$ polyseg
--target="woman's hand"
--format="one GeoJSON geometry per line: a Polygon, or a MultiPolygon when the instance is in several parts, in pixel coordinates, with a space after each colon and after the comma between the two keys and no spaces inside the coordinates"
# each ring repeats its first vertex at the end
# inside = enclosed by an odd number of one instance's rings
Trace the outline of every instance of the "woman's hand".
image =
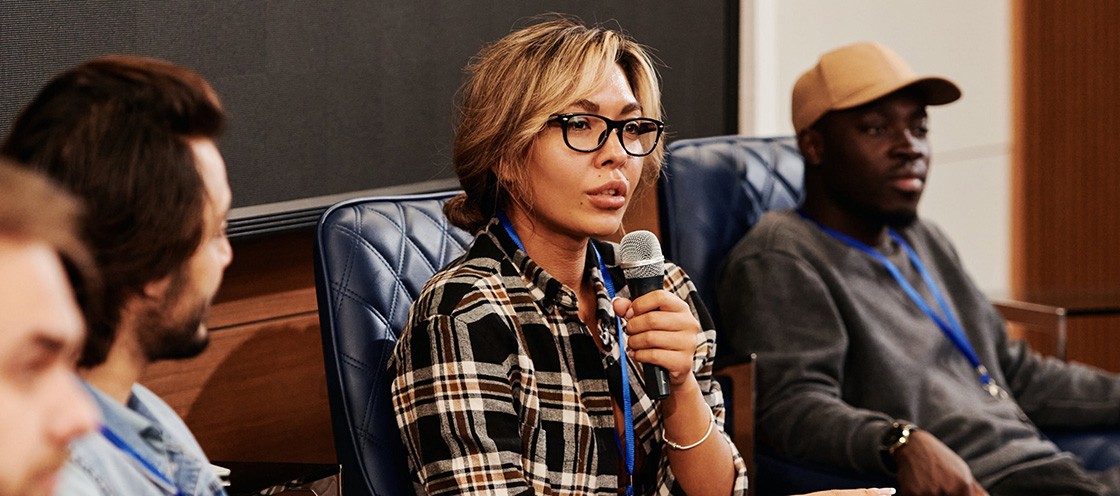
{"type": "MultiPolygon", "coordinates": [[[[627,335],[626,350],[629,357],[637,362],[664,367],[668,373],[671,390],[670,395],[660,401],[662,435],[667,444],[670,439],[679,445],[696,445],[688,449],[666,449],[661,452],[667,457],[673,473],[684,492],[691,495],[725,495],[731,493],[738,470],[735,466],[732,445],[723,433],[713,433],[714,412],[705,399],[705,394],[692,371],[700,337],[704,337],[700,324],[692,313],[689,305],[674,293],[664,290],[656,290],[635,299],[617,298],[612,302],[615,312],[627,319],[627,335]]],[[[709,359],[705,353],[705,363],[709,359]]]]}
{"type": "Polygon", "coordinates": [[[657,290],[646,294],[632,301],[620,296],[613,301],[614,312],[627,320],[627,354],[635,361],[662,366],[668,371],[670,384],[679,385],[693,378],[692,367],[697,344],[697,336],[701,331],[700,325],[691,312],[688,304],[673,293],[663,290],[657,290]]]}

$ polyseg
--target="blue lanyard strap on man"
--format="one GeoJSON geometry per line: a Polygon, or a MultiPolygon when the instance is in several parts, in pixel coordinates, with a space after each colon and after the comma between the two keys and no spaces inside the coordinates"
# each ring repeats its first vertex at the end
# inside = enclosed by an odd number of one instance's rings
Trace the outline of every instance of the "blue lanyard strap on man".
{"type": "MultiPolygon", "coordinates": [[[[617,341],[616,346],[619,352],[619,364],[621,371],[622,397],[624,422],[625,448],[625,460],[627,471],[630,481],[626,488],[626,496],[633,496],[633,479],[635,459],[634,442],[634,432],[628,368],[627,357],[624,351],[625,336],[620,318],[615,314],[615,328],[617,332],[617,341]]],[[[595,256],[609,296],[612,302],[616,295],[612,279],[598,251],[593,242],[589,241],[595,256]]],[[[508,218],[502,211],[498,211],[497,216],[509,236],[522,251],[527,251],[508,218]]],[[[617,432],[614,432],[617,440],[617,432]]]]}
{"type": "Polygon", "coordinates": [[[128,456],[142,471],[150,480],[170,494],[174,494],[177,496],[186,496],[186,493],[181,490],[169,476],[165,474],[150,461],[144,458],[140,453],[114,432],[106,426],[102,426],[100,430],[102,435],[115,446],[128,456]]]}
{"type": "Polygon", "coordinates": [[[960,323],[951,310],[943,294],[911,246],[893,230],[888,231],[890,237],[900,245],[906,253],[911,263],[919,273],[923,281],[936,300],[944,316],[940,315],[925,301],[914,287],[904,277],[898,267],[880,252],[858,240],[818,222],[799,208],[798,215],[811,222],[828,235],[871,256],[887,270],[905,293],[941,330],[976,371],[983,389],[996,398],[1007,398],[1007,393],[994,382],[988,370],[981,362],[970,343],[960,323]]]}

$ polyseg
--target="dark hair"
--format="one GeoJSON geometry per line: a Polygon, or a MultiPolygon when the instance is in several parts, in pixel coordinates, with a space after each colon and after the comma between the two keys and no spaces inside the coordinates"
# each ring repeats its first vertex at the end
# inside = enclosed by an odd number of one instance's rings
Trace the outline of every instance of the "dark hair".
{"type": "MultiPolygon", "coordinates": [[[[467,67],[468,77],[458,94],[455,136],[453,144],[453,165],[465,193],[452,198],[443,209],[452,224],[471,232],[479,231],[497,211],[513,201],[531,207],[532,199],[528,197],[526,171],[522,166],[536,137],[545,127],[550,115],[586,95],[606,77],[605,64],[619,65],[642,107],[644,116],[661,119],[660,82],[646,49],[621,32],[599,26],[589,27],[570,17],[551,15],[541,22],[514,32],[482,49],[467,67]]],[[[642,181],[650,185],[657,179],[663,154],[663,145],[659,144],[655,151],[643,159],[642,181]]]]}
{"type": "Polygon", "coordinates": [[[98,308],[101,295],[98,276],[92,256],[81,241],[78,229],[83,209],[77,199],[42,176],[19,168],[9,160],[0,159],[0,238],[24,242],[36,242],[45,244],[58,255],[67,275],[75,297],[82,307],[98,308]]]}
{"type": "Polygon", "coordinates": [[[0,152],[46,174],[83,200],[88,212],[82,231],[104,280],[103,308],[87,312],[88,338],[79,365],[87,368],[102,363],[113,341],[124,303],[129,296],[142,292],[145,285],[178,271],[202,242],[204,224],[203,209],[209,201],[188,140],[195,138],[217,139],[224,126],[225,114],[213,89],[198,73],[163,60],[130,56],[105,56],[86,62],[53,78],[18,116],[0,152]]]}

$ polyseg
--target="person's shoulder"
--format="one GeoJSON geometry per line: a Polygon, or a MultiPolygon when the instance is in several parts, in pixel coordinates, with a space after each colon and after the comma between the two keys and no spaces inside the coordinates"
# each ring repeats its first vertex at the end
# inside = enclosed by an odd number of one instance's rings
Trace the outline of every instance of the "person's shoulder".
{"type": "Polygon", "coordinates": [[[753,256],[768,252],[777,252],[793,254],[806,250],[815,237],[810,224],[801,217],[796,211],[789,210],[767,212],[760,219],[733,248],[731,252],[732,256],[737,258],[753,256]]]}
{"type": "Polygon", "coordinates": [[[803,238],[804,233],[812,231],[813,226],[795,210],[778,210],[764,213],[757,223],[748,234],[748,236],[754,235],[755,237],[777,241],[790,238],[797,239],[803,238]]]}
{"type": "Polygon", "coordinates": [[[919,218],[908,226],[900,230],[900,234],[908,240],[912,245],[919,246],[923,246],[929,249],[951,253],[955,255],[956,251],[951,240],[941,227],[931,220],[923,218],[919,218]]]}
{"type": "Polygon", "coordinates": [[[87,496],[98,496],[112,494],[112,489],[104,476],[105,469],[99,469],[98,464],[107,463],[114,458],[113,453],[114,447],[101,436],[94,432],[73,441],[70,446],[70,452],[69,457],[59,472],[55,494],[87,496]]]}
{"type": "Polygon", "coordinates": [[[131,392],[135,399],[143,405],[161,420],[164,417],[172,417],[180,422],[182,421],[176,412],[161,398],[149,389],[138,383],[133,385],[131,392]]]}
{"type": "Polygon", "coordinates": [[[201,447],[187,425],[173,408],[161,398],[143,385],[137,383],[133,385],[132,392],[134,400],[140,403],[152,415],[154,419],[167,434],[173,437],[184,447],[194,451],[195,455],[205,459],[201,447]]]}
{"type": "Polygon", "coordinates": [[[101,434],[94,432],[71,442],[68,459],[59,472],[55,494],[89,496],[111,496],[126,494],[137,496],[163,494],[140,473],[132,460],[101,434]]]}
{"type": "Polygon", "coordinates": [[[422,315],[454,315],[464,303],[478,300],[472,296],[490,294],[495,287],[503,285],[504,273],[512,270],[508,265],[505,254],[492,238],[484,235],[478,237],[463,255],[436,272],[425,284],[413,305],[413,310],[422,315]]]}
{"type": "Polygon", "coordinates": [[[468,254],[455,260],[435,273],[425,284],[422,294],[430,294],[436,292],[445,293],[450,290],[459,291],[470,291],[483,282],[492,278],[499,273],[499,265],[497,261],[489,258],[471,258],[468,254]]]}
{"type": "Polygon", "coordinates": [[[927,218],[921,217],[904,229],[918,236],[941,242],[948,242],[948,237],[937,223],[927,218]]]}
{"type": "Polygon", "coordinates": [[[936,267],[941,271],[950,271],[965,272],[962,259],[951,239],[936,223],[926,219],[918,219],[900,233],[924,259],[928,259],[930,264],[936,267]]]}

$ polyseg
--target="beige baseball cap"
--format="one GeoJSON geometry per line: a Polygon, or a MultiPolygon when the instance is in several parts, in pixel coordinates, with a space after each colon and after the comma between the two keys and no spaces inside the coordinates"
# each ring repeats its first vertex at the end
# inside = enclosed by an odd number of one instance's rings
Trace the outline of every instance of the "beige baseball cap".
{"type": "Polygon", "coordinates": [[[898,54],[881,44],[873,42],[861,42],[840,47],[822,55],[816,65],[801,75],[794,86],[792,101],[792,119],[797,134],[811,126],[827,112],[855,107],[872,101],[902,88],[911,86],[919,88],[925,98],[926,105],[940,105],[950,103],[960,98],[961,92],[956,84],[945,78],[933,76],[919,77],[898,54]]]}

